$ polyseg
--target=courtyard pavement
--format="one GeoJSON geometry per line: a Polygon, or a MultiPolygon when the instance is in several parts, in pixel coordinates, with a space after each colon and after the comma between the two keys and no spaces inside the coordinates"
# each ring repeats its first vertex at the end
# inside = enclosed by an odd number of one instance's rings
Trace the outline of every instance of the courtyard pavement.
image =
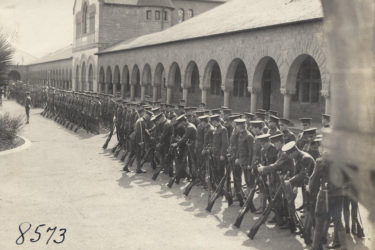
{"type": "MultiPolygon", "coordinates": [[[[78,134],[66,129],[57,123],[40,115],[42,109],[32,109],[30,123],[25,126],[20,135],[31,141],[31,146],[20,151],[0,156],[0,250],[27,249],[111,250],[144,249],[213,249],[217,250],[246,249],[269,249],[280,250],[307,249],[300,238],[290,234],[289,230],[278,230],[269,225],[263,225],[253,241],[245,235],[258,217],[246,215],[240,230],[232,226],[240,208],[237,203],[228,208],[225,200],[216,201],[212,213],[206,213],[207,195],[200,187],[193,188],[188,199],[182,194],[185,182],[170,189],[166,185],[169,178],[161,173],[157,181],[151,181],[152,170],[147,166],[148,173],[143,175],[125,174],[121,171],[123,163],[108,151],[101,148],[105,140],[105,134],[95,135],[84,133],[78,134]],[[16,241],[20,237],[19,225],[25,222],[31,223],[33,227],[25,234],[23,244],[17,246],[16,241]],[[39,224],[47,225],[39,228],[41,235],[39,242],[31,242],[30,238],[36,239],[38,235],[34,231],[39,224]],[[65,241],[60,244],[53,243],[61,241],[61,228],[66,228],[65,241]],[[46,233],[47,228],[58,227],[47,246],[52,230],[46,233]]],[[[24,108],[12,101],[4,101],[0,111],[23,115],[24,108]]],[[[369,249],[372,240],[368,238],[357,242],[350,237],[350,249],[369,249]]],[[[362,218],[365,222],[365,235],[371,235],[370,226],[366,219],[367,211],[362,209],[362,218]]],[[[108,148],[115,144],[113,140],[108,148]]]]}

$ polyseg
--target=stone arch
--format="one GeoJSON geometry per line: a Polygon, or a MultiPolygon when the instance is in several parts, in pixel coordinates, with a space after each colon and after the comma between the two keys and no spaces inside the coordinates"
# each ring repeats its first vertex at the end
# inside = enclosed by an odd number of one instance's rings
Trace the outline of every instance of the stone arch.
{"type": "Polygon", "coordinates": [[[113,82],[112,71],[111,66],[107,66],[106,73],[106,78],[105,82],[106,84],[106,88],[105,93],[108,94],[113,94],[113,82]]]}
{"type": "Polygon", "coordinates": [[[248,91],[248,75],[247,71],[246,66],[243,60],[239,58],[235,58],[229,65],[226,75],[226,79],[224,84],[222,84],[224,91],[226,92],[225,97],[227,100],[224,99],[224,105],[227,105],[232,108],[239,111],[248,111],[250,104],[250,94],[248,91]]]}
{"type": "Polygon", "coordinates": [[[151,68],[149,64],[145,64],[144,68],[143,66],[142,77],[142,84],[144,93],[142,94],[144,99],[152,98],[153,94],[152,87],[152,77],[151,68]]]}
{"type": "Polygon", "coordinates": [[[175,62],[173,62],[170,67],[169,69],[168,78],[168,83],[167,85],[170,90],[169,98],[167,96],[167,101],[168,103],[168,98],[170,104],[178,104],[182,98],[182,94],[181,77],[181,71],[179,65],[175,62]]]}
{"type": "Polygon", "coordinates": [[[21,75],[17,70],[13,70],[8,73],[8,78],[10,81],[14,81],[15,82],[21,80],[21,75]]]}
{"type": "Polygon", "coordinates": [[[194,61],[190,61],[187,66],[184,74],[185,78],[183,84],[183,88],[188,90],[186,104],[188,105],[195,104],[199,104],[201,101],[201,97],[202,93],[200,87],[200,76],[198,67],[196,62],[194,61]]]}
{"type": "Polygon", "coordinates": [[[121,83],[122,91],[121,89],[122,97],[123,98],[130,97],[130,83],[129,70],[127,65],[124,65],[122,70],[122,74],[121,76],[122,78],[121,83]]]}
{"type": "Polygon", "coordinates": [[[283,97],[280,91],[281,83],[281,78],[280,73],[277,62],[270,56],[266,56],[261,58],[255,68],[253,78],[253,82],[252,91],[257,93],[257,101],[255,109],[260,108],[267,110],[274,110],[281,114],[283,105],[283,97]]]}
{"type": "Polygon", "coordinates": [[[215,108],[219,107],[223,105],[223,96],[224,94],[222,88],[222,76],[221,69],[217,61],[212,59],[207,64],[205,68],[202,84],[201,82],[201,89],[203,90],[207,90],[207,95],[205,101],[202,97],[202,102],[205,102],[207,108],[215,108]]]}
{"type": "Polygon", "coordinates": [[[291,114],[292,118],[305,116],[309,116],[319,121],[322,112],[324,114],[325,99],[320,95],[322,88],[322,81],[321,72],[318,63],[311,55],[306,54],[302,54],[297,56],[290,66],[287,77],[285,91],[292,96],[291,101],[291,114]]]}
{"type": "Polygon", "coordinates": [[[131,76],[131,83],[133,90],[133,96],[132,94],[133,99],[139,98],[141,97],[141,93],[140,76],[140,71],[138,65],[135,64],[133,67],[132,73],[131,76]]]}
{"type": "Polygon", "coordinates": [[[166,82],[165,69],[162,63],[158,63],[155,70],[153,81],[153,86],[155,86],[157,88],[155,100],[161,100],[162,102],[166,102],[167,94],[167,86],[166,82]]]}
{"type": "Polygon", "coordinates": [[[105,68],[101,67],[99,73],[99,87],[98,92],[103,93],[105,93],[105,74],[104,69],[105,68]]]}
{"type": "Polygon", "coordinates": [[[114,70],[113,81],[113,89],[114,87],[113,91],[114,91],[113,93],[117,95],[121,95],[121,79],[120,70],[118,65],[116,65],[114,70]]]}
{"type": "Polygon", "coordinates": [[[93,65],[90,62],[88,73],[88,89],[89,91],[93,91],[94,89],[93,85],[94,73],[93,65]]]}

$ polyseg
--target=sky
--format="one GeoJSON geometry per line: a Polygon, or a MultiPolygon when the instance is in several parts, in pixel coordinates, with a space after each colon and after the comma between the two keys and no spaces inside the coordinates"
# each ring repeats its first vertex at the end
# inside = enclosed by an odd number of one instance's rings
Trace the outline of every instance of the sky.
{"type": "Polygon", "coordinates": [[[38,58],[72,44],[73,32],[73,8],[74,0],[0,0],[0,32],[4,34],[8,37],[15,48],[30,54],[38,58]]]}

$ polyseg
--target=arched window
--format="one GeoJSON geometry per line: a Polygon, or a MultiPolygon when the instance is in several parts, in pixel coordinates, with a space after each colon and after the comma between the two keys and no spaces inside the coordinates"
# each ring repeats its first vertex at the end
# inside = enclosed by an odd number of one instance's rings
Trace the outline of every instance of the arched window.
{"type": "Polygon", "coordinates": [[[88,21],[87,23],[88,16],[88,12],[87,3],[85,2],[82,9],[82,34],[86,34],[88,30],[88,21]]]}
{"type": "Polygon", "coordinates": [[[221,72],[219,67],[217,63],[215,63],[212,69],[210,85],[210,93],[213,95],[223,95],[221,88],[221,72]]]}
{"type": "Polygon", "coordinates": [[[184,15],[184,9],[179,9],[178,12],[178,21],[179,23],[183,22],[185,18],[184,15]]]}
{"type": "Polygon", "coordinates": [[[194,11],[191,9],[190,8],[187,12],[187,15],[188,19],[192,18],[194,15],[194,11]]]}
{"type": "Polygon", "coordinates": [[[233,96],[241,97],[245,96],[249,98],[250,94],[247,89],[248,85],[248,78],[246,69],[244,64],[243,63],[239,63],[239,64],[237,67],[234,77],[233,96]]]}
{"type": "Polygon", "coordinates": [[[321,80],[320,71],[317,64],[313,58],[309,56],[309,57],[304,60],[301,65],[297,75],[296,92],[293,98],[294,101],[298,101],[304,103],[315,103],[319,102],[319,94],[321,86],[321,80]]]}

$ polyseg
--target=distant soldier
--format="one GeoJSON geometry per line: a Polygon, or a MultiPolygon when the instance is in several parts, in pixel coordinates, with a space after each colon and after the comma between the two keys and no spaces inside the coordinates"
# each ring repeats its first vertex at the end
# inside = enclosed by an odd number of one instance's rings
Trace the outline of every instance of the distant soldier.
{"type": "Polygon", "coordinates": [[[30,96],[30,92],[26,92],[25,104],[25,108],[27,120],[27,122],[25,123],[29,124],[29,118],[30,120],[29,114],[31,106],[32,101],[30,96]]]}
{"type": "Polygon", "coordinates": [[[279,123],[280,129],[283,134],[284,142],[285,144],[292,141],[296,141],[297,140],[295,135],[294,134],[289,128],[290,125],[291,127],[292,122],[289,120],[284,118],[280,118],[279,123]]]}

